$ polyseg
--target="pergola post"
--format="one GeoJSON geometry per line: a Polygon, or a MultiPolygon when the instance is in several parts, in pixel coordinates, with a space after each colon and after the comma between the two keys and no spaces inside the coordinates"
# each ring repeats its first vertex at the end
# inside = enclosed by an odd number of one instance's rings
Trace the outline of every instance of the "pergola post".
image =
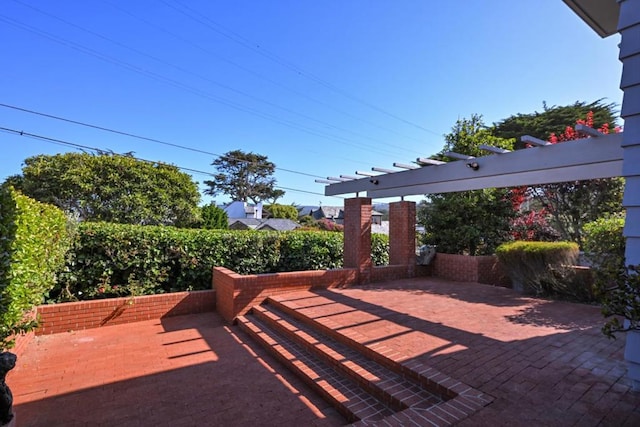
{"type": "Polygon", "coordinates": [[[371,254],[371,215],[372,211],[371,198],[365,198],[358,197],[345,200],[344,219],[344,268],[356,268],[358,272],[357,284],[365,284],[370,282],[372,265],[371,254]]]}
{"type": "MultiPolygon", "coordinates": [[[[620,52],[619,59],[624,64],[620,86],[624,93],[621,116],[624,120],[624,128],[622,145],[623,149],[623,176],[626,180],[623,202],[626,212],[626,218],[624,232],[626,239],[626,265],[640,265],[640,0],[619,0],[620,10],[618,24],[618,31],[621,35],[620,52]]],[[[640,333],[635,332],[627,334],[625,357],[628,364],[628,376],[632,381],[634,390],[640,390],[640,333]]]]}
{"type": "Polygon", "coordinates": [[[407,277],[414,277],[416,268],[415,240],[416,206],[415,202],[404,201],[389,203],[389,261],[390,265],[405,265],[407,277]]]}

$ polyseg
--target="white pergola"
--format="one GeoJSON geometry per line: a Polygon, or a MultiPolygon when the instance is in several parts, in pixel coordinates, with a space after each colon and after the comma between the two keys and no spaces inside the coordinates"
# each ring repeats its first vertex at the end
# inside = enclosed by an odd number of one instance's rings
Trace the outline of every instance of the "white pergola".
{"type": "MultiPolygon", "coordinates": [[[[393,165],[402,170],[375,168],[380,174],[365,172],[355,174],[366,177],[342,176],[339,180],[331,179],[325,189],[326,196],[353,193],[366,193],[368,197],[376,198],[458,191],[491,187],[503,187],[540,184],[563,181],[621,176],[625,178],[624,206],[627,212],[624,233],[626,240],[626,265],[640,265],[640,0],[562,0],[602,38],[617,33],[621,35],[619,58],[623,65],[620,87],[624,93],[621,116],[624,120],[624,134],[600,136],[549,146],[532,138],[527,141],[537,147],[507,153],[493,147],[486,149],[492,154],[476,158],[460,153],[449,153],[450,157],[460,160],[445,164],[427,159],[419,159],[414,163],[393,165]]],[[[626,335],[625,357],[628,367],[628,374],[635,390],[640,390],[640,332],[631,332],[626,335]]]]}
{"type": "MultiPolygon", "coordinates": [[[[555,144],[551,144],[526,136],[522,140],[538,146],[512,152],[489,146],[482,147],[491,154],[481,157],[475,157],[457,153],[448,153],[449,157],[459,159],[451,162],[431,164],[417,158],[413,168],[404,168],[397,163],[393,166],[404,169],[360,178],[354,177],[335,179],[328,178],[325,195],[339,195],[351,193],[363,193],[372,198],[402,197],[406,196],[463,191],[489,188],[512,187],[621,176],[623,159],[622,134],[603,135],[593,129],[578,125],[577,130],[586,134],[590,133],[593,137],[555,144]]],[[[381,170],[375,167],[371,170],[381,170]]]]}

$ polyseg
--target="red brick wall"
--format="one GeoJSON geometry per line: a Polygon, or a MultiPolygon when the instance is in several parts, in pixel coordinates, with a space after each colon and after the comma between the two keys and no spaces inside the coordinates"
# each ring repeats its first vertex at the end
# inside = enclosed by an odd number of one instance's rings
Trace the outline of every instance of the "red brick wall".
{"type": "Polygon", "coordinates": [[[510,284],[510,280],[495,256],[472,256],[452,254],[437,253],[430,265],[431,275],[440,278],[448,280],[464,282],[474,282],[508,287],[510,284]]]}
{"type": "Polygon", "coordinates": [[[266,297],[301,290],[306,290],[317,288],[343,287],[355,283],[357,279],[357,272],[355,268],[345,269],[305,271],[265,274],[241,275],[222,267],[213,267],[213,285],[216,290],[216,309],[227,322],[231,322],[239,315],[243,315],[254,305],[261,303],[266,297]]]}
{"type": "Polygon", "coordinates": [[[345,200],[344,241],[344,268],[355,268],[358,272],[357,283],[362,284],[370,282],[371,271],[372,267],[371,252],[371,212],[372,210],[370,198],[351,198],[345,200]]]}
{"type": "Polygon", "coordinates": [[[389,265],[387,266],[376,266],[372,269],[371,278],[371,282],[381,282],[401,279],[413,277],[407,274],[407,265],[389,265]]]}
{"type": "Polygon", "coordinates": [[[37,310],[40,320],[40,324],[34,334],[41,335],[106,326],[187,314],[211,311],[215,311],[216,292],[211,290],[184,292],[126,298],[120,298],[46,305],[39,306],[37,310]]]}

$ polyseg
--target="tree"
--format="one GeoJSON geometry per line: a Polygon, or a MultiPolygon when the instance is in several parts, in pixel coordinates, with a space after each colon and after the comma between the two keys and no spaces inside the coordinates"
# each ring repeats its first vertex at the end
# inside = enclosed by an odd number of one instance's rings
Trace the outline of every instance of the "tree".
{"type": "Polygon", "coordinates": [[[208,195],[215,196],[221,194],[225,194],[235,201],[241,201],[246,202],[250,200],[255,203],[269,200],[273,203],[286,192],[275,188],[276,181],[273,175],[275,171],[275,164],[269,161],[268,157],[250,152],[246,153],[240,150],[233,150],[214,160],[212,164],[218,172],[214,175],[214,180],[203,181],[209,188],[204,191],[208,195]]]}
{"type": "MultiPolygon", "coordinates": [[[[422,202],[418,207],[418,222],[425,227],[425,243],[437,245],[439,252],[475,255],[482,254],[491,254],[499,244],[509,239],[509,222],[515,216],[509,189],[485,189],[453,193],[431,194],[428,202],[422,202]]],[[[484,124],[481,116],[474,115],[469,119],[458,120],[450,133],[445,136],[445,148],[435,157],[440,160],[450,161],[443,153],[450,151],[476,156],[484,155],[479,148],[480,143],[512,150],[514,141],[495,137],[484,124]]]]}
{"type": "Polygon", "coordinates": [[[10,177],[7,181],[28,197],[57,206],[66,212],[82,220],[137,224],[169,225],[189,227],[199,220],[198,204],[200,197],[197,186],[190,176],[182,172],[176,166],[137,160],[129,155],[73,153],[52,155],[38,155],[25,159],[22,175],[10,177]]]}
{"type": "MultiPolygon", "coordinates": [[[[615,119],[614,104],[604,104],[601,99],[591,103],[577,102],[571,105],[549,107],[543,102],[543,111],[524,114],[520,113],[513,115],[494,124],[492,133],[496,136],[502,138],[519,138],[525,135],[533,136],[540,139],[547,140],[552,133],[559,134],[563,133],[568,125],[574,124],[578,120],[584,118],[589,112],[593,112],[593,121],[599,126],[605,123],[614,125],[615,119]]],[[[516,148],[525,148],[522,144],[516,143],[516,148]]]]}
{"type": "Polygon", "coordinates": [[[294,221],[298,221],[298,211],[296,207],[291,205],[272,204],[265,207],[268,212],[270,218],[279,218],[290,219],[294,221]]]}
{"type": "MultiPolygon", "coordinates": [[[[624,184],[622,178],[611,178],[579,181],[544,185],[528,188],[528,195],[534,202],[548,213],[551,224],[560,234],[560,238],[581,244],[584,224],[605,216],[622,211],[622,197],[624,184]]],[[[494,125],[493,133],[498,136],[529,135],[555,143],[581,138],[587,136],[578,134],[570,124],[581,123],[599,129],[605,133],[616,130],[614,113],[612,104],[603,104],[600,100],[590,104],[578,102],[570,106],[545,108],[542,113],[522,114],[514,115],[494,125]]]]}
{"type": "Polygon", "coordinates": [[[217,206],[213,203],[200,207],[201,215],[201,228],[206,229],[228,229],[228,217],[226,212],[221,208],[217,206]]]}

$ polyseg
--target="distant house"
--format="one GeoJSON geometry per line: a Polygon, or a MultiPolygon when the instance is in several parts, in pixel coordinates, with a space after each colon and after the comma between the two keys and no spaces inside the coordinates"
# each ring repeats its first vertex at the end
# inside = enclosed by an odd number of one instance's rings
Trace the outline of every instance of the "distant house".
{"type": "MultiPolygon", "coordinates": [[[[298,209],[299,217],[306,216],[311,216],[313,219],[318,220],[326,219],[341,225],[344,225],[344,208],[337,206],[303,206],[298,209]]],[[[382,218],[383,214],[374,210],[372,212],[372,224],[381,225],[382,223],[382,218]]]]}
{"type": "Polygon", "coordinates": [[[300,227],[298,223],[289,219],[273,218],[266,219],[246,218],[238,218],[236,219],[229,219],[229,229],[236,230],[250,230],[273,231],[290,231],[300,227]]]}
{"type": "Polygon", "coordinates": [[[262,219],[262,205],[260,202],[256,205],[250,204],[246,202],[238,201],[234,201],[222,207],[230,221],[233,219],[262,219]]]}

